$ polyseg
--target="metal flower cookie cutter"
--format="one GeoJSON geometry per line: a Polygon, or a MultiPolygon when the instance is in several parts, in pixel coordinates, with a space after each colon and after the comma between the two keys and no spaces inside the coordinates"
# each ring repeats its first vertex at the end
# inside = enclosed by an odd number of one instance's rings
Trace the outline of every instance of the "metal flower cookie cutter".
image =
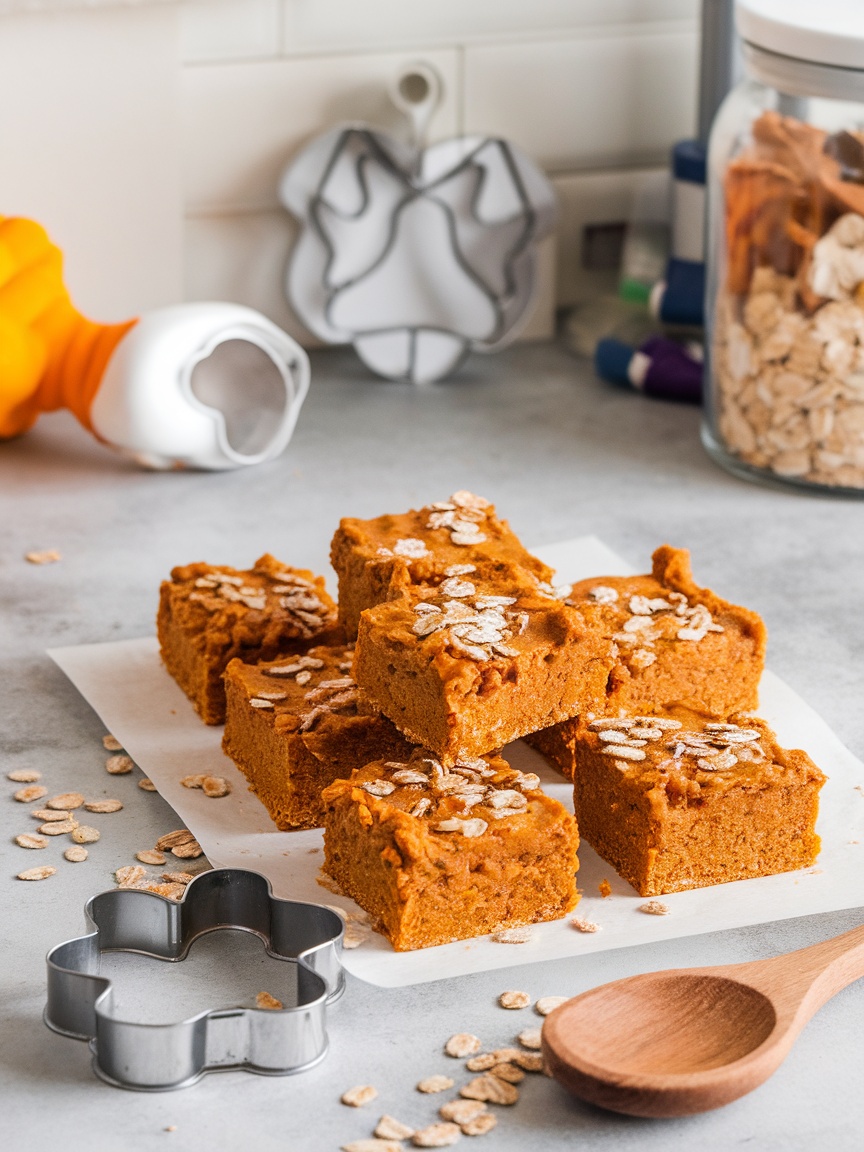
{"type": "Polygon", "coordinates": [[[89,1040],[96,1074],[113,1085],[151,1092],[188,1086],[208,1071],[240,1069],[267,1075],[282,1075],[307,1069],[325,1058],[328,1046],[324,1009],[345,990],[340,958],[343,930],[342,918],[327,907],[275,898],[266,877],[254,872],[230,868],[207,871],[191,882],[179,903],[146,891],[119,888],[96,895],[86,904],[85,915],[95,931],[56,946],[47,955],[48,995],[44,1018],[50,1029],[73,1038],[89,1040]],[[193,943],[208,932],[233,928],[253,933],[264,942],[268,956],[295,966],[294,1002],[279,1010],[248,1008],[215,1008],[171,1024],[152,1024],[122,1020],[114,1015],[112,982],[99,971],[103,952],[131,952],[170,962],[184,961],[193,943]]]}

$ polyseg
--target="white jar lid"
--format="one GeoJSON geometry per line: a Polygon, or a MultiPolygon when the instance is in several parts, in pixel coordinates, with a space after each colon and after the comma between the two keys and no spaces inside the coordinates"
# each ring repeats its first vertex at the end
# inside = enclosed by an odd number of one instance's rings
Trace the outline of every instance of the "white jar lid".
{"type": "Polygon", "coordinates": [[[735,0],[736,27],[743,40],[767,51],[820,64],[864,70],[864,0],[735,0]]]}

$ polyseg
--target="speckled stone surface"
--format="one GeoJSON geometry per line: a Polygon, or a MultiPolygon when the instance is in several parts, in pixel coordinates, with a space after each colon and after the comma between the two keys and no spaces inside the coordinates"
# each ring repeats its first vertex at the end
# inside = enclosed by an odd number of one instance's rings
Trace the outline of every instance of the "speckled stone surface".
{"type": "MultiPolygon", "coordinates": [[[[421,1096],[413,1085],[433,1072],[459,1073],[460,1064],[441,1053],[452,1032],[469,1031],[500,1047],[539,1017],[496,1007],[500,990],[524,989],[533,996],[576,993],[610,979],[656,968],[742,961],[807,945],[864,922],[862,911],[825,915],[387,992],[354,980],[330,1014],[331,1054],[303,1076],[271,1079],[236,1073],[217,1074],[182,1092],[147,1095],[118,1091],[93,1078],[85,1045],[57,1037],[42,1025],[45,951],[82,930],[85,899],[109,885],[112,870],[179,823],[159,796],[137,789],[136,776],[108,777],[100,722],[43,652],[49,646],[151,634],[159,582],[173,565],[198,559],[244,566],[267,549],[295,564],[326,570],[329,540],[340,515],[368,516],[422,504],[463,486],[492,498],[526,543],[537,545],[593,531],[637,566],[663,541],[691,548],[697,578],[761,612],[770,628],[769,664],[820,712],[855,753],[864,755],[864,612],[864,504],[752,487],[717,470],[699,446],[698,412],[611,389],[556,346],[521,346],[493,358],[472,360],[455,381],[422,389],[371,380],[349,353],[325,352],[313,357],[313,386],[293,441],[278,463],[231,474],[147,474],[125,466],[62,414],[45,419],[25,439],[0,445],[0,603],[2,607],[2,769],[39,768],[52,794],[72,789],[123,800],[123,812],[87,818],[103,832],[82,865],[62,861],[63,842],[29,853],[12,842],[34,822],[3,779],[0,887],[4,894],[0,976],[0,1134],[9,1150],[56,1142],[71,1150],[223,1149],[326,1150],[370,1134],[383,1111],[420,1127],[451,1094],[421,1096]],[[359,1111],[339,1104],[341,1092],[363,1082],[377,1086],[379,1099],[359,1111]],[[46,862],[58,866],[57,876],[36,885],[17,882],[15,872],[46,862]],[[43,568],[25,563],[25,551],[58,548],[63,561],[43,568]]],[[[480,1149],[711,1150],[859,1149],[864,1121],[859,1045],[864,1029],[864,986],[852,986],[828,1005],[807,1029],[781,1071],[757,1092],[717,1113],[676,1121],[643,1121],[608,1115],[579,1104],[543,1076],[528,1077],[518,1106],[497,1109],[498,1128],[477,1143],[480,1149]]],[[[230,938],[221,961],[205,968],[214,999],[235,985],[230,938]]],[[[140,995],[161,1000],[164,984],[150,967],[140,995]]],[[[258,966],[250,974],[252,998],[266,976],[258,966]]]]}

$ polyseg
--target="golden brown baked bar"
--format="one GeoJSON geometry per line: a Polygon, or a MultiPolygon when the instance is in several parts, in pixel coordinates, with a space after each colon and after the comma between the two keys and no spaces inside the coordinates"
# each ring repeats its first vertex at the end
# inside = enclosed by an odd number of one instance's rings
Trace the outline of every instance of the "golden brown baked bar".
{"type": "Polygon", "coordinates": [[[407,759],[413,749],[388,720],[373,710],[349,676],[352,657],[351,647],[319,647],[286,659],[254,665],[232,660],[224,675],[227,703],[223,748],[247,778],[251,789],[261,800],[280,830],[323,826],[322,789],[337,779],[350,776],[352,771],[376,759],[407,759]]]}
{"type": "Polygon", "coordinates": [[[586,708],[601,708],[612,660],[610,643],[599,626],[596,606],[588,604],[580,611],[539,590],[536,580],[519,573],[484,584],[468,563],[435,587],[425,587],[362,613],[352,675],[374,703],[412,742],[430,749],[446,763],[452,764],[460,756],[478,756],[502,747],[507,742],[571,716],[586,708]]]}
{"type": "Polygon", "coordinates": [[[815,832],[819,791],[826,778],[804,751],[782,749],[767,724],[752,717],[735,715],[727,722],[639,716],[596,719],[578,732],[575,743],[574,807],[581,836],[645,897],[803,868],[814,863],[821,842],[815,832]]]}
{"type": "Polygon", "coordinates": [[[543,581],[552,580],[553,571],[527,552],[506,522],[497,518],[494,507],[485,499],[465,491],[453,493],[450,499],[399,515],[384,515],[371,520],[343,518],[331,544],[331,561],[338,577],[339,616],[349,640],[357,636],[360,612],[409,589],[442,579],[446,570],[468,563],[504,572],[521,567],[543,581]]]}
{"type": "Polygon", "coordinates": [[[518,773],[497,756],[467,761],[448,772],[431,756],[419,751],[406,763],[375,762],[325,790],[325,871],[370,915],[398,951],[415,949],[563,916],[576,905],[577,833],[575,819],[559,803],[542,793],[536,775],[518,773]]]}
{"type": "MultiPolygon", "coordinates": [[[[599,606],[604,636],[614,643],[617,654],[600,714],[657,713],[679,708],[722,719],[737,711],[758,707],[758,683],[763,670],[767,637],[764,623],[755,612],[729,603],[692,580],[689,552],[663,545],[654,552],[652,574],[629,577],[600,577],[573,584],[567,603],[599,606]]],[[[529,741],[569,778],[573,778],[578,719],[529,736],[529,741]]]]}
{"type": "Polygon", "coordinates": [[[172,569],[171,579],[161,584],[157,626],[161,655],[168,671],[186,693],[207,725],[224,722],[225,700],[222,675],[231,658],[253,663],[308,649],[312,644],[335,644],[345,640],[337,621],[335,605],[325,590],[323,579],[306,570],[291,568],[268,554],[261,557],[250,571],[197,563],[172,569]]]}

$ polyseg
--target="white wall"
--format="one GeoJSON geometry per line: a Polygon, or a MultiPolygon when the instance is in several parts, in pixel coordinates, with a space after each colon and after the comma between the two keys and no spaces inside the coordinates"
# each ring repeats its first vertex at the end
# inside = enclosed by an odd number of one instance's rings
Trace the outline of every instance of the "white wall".
{"type": "Polygon", "coordinates": [[[176,297],[236,299],[259,308],[296,333],[300,331],[282,296],[282,274],[294,227],[276,199],[277,175],[300,143],[340,121],[363,119],[394,128],[397,119],[386,97],[386,83],[403,64],[423,59],[433,63],[444,79],[445,95],[430,130],[433,139],[464,131],[497,133],[515,140],[549,170],[562,201],[560,238],[543,252],[544,293],[530,335],[549,334],[554,304],[575,300],[592,279],[578,267],[582,225],[623,219],[636,171],[665,164],[671,142],[692,132],[695,119],[698,0],[334,0],[188,0],[179,7],[128,0],[125,7],[69,12],[76,0],[35,0],[64,11],[0,18],[0,213],[22,212],[44,219],[69,253],[69,279],[83,304],[110,318],[176,297]]]}

